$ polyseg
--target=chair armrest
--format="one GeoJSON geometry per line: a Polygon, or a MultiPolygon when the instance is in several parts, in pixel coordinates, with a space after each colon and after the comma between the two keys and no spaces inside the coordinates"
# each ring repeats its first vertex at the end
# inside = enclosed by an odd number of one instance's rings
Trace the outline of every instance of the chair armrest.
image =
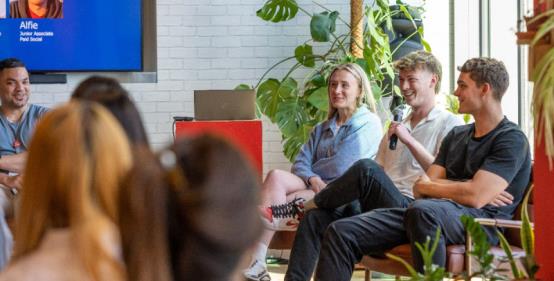
{"type": "MultiPolygon", "coordinates": [[[[496,219],[480,218],[476,218],[475,221],[480,224],[486,226],[494,226],[508,228],[521,228],[522,224],[522,221],[518,220],[512,220],[496,219]]],[[[534,223],[531,223],[531,228],[534,229],[534,223]]]]}

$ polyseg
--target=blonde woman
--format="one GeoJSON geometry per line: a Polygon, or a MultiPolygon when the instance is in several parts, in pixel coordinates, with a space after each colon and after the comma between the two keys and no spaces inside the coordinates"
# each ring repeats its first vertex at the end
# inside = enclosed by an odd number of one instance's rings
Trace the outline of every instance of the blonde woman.
{"type": "Polygon", "coordinates": [[[0,280],[116,280],[125,280],[124,268],[121,262],[117,229],[114,223],[117,215],[118,186],[132,165],[130,148],[126,136],[111,114],[99,105],[86,102],[72,102],[49,112],[38,125],[29,149],[28,159],[23,180],[20,206],[16,220],[14,255],[6,270],[0,274],[0,280]]]}
{"type": "Polygon", "coordinates": [[[243,273],[248,280],[259,280],[266,281],[271,279],[266,269],[265,258],[268,246],[276,230],[295,231],[298,224],[298,220],[303,211],[303,202],[312,198],[315,194],[325,187],[327,183],[339,176],[357,160],[365,158],[373,158],[376,154],[382,134],[382,128],[381,121],[375,113],[376,109],[375,101],[372,94],[369,81],[365,72],[359,65],[352,63],[337,65],[328,78],[329,118],[314,128],[307,143],[304,144],[293,165],[291,172],[280,170],[273,170],[269,172],[263,184],[262,213],[266,227],[265,232],[253,255],[251,266],[243,273]]]}

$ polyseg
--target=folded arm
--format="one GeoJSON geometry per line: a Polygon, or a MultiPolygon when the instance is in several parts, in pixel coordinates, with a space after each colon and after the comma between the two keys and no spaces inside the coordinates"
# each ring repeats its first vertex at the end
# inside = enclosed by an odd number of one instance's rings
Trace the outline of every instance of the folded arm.
{"type": "Polygon", "coordinates": [[[414,184],[414,196],[417,198],[427,197],[434,198],[445,198],[450,199],[460,204],[475,208],[480,208],[498,199],[499,196],[502,196],[503,192],[508,186],[508,182],[500,176],[485,170],[479,170],[470,181],[454,181],[446,179],[446,172],[443,166],[436,165],[432,165],[427,172],[427,176],[422,177],[414,184]]]}

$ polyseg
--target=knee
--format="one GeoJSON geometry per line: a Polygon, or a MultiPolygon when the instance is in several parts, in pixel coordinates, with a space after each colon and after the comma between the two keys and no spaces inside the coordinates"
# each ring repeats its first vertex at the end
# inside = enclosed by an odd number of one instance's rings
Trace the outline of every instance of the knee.
{"type": "Polygon", "coordinates": [[[273,170],[269,171],[263,184],[266,189],[268,189],[272,190],[282,188],[284,179],[286,175],[284,174],[288,172],[276,169],[273,170]]]}
{"type": "Polygon", "coordinates": [[[346,236],[344,234],[347,232],[348,222],[344,222],[339,220],[332,223],[328,226],[325,232],[324,239],[327,240],[340,241],[344,241],[346,236]]]}
{"type": "Polygon", "coordinates": [[[367,158],[365,159],[361,159],[355,162],[352,166],[352,168],[360,172],[364,173],[380,167],[374,160],[367,158]]]}
{"type": "Polygon", "coordinates": [[[407,208],[404,217],[404,222],[405,226],[408,231],[415,229],[419,226],[428,225],[436,225],[437,223],[435,219],[435,210],[438,206],[434,201],[428,200],[416,200],[407,208]]]}
{"type": "Polygon", "coordinates": [[[302,233],[310,233],[316,236],[320,239],[322,238],[325,232],[329,225],[333,220],[329,216],[328,211],[321,209],[313,209],[306,212],[303,217],[300,221],[298,227],[297,232],[302,233]]]}

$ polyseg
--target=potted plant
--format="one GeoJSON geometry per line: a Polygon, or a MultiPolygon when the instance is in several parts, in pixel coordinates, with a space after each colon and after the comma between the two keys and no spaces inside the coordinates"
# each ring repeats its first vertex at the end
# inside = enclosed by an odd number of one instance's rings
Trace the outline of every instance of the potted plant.
{"type": "Polygon", "coordinates": [[[402,263],[406,268],[410,274],[410,281],[439,281],[444,279],[447,275],[445,272],[445,268],[436,265],[432,263],[432,257],[437,247],[438,243],[440,239],[441,231],[440,226],[436,232],[435,236],[432,243],[430,237],[427,237],[426,241],[423,245],[417,242],[415,244],[422,257],[424,264],[424,272],[422,273],[417,272],[410,264],[401,258],[392,254],[388,253],[385,255],[389,258],[398,262],[402,263]]]}
{"type": "MultiPolygon", "coordinates": [[[[306,142],[313,127],[326,118],[328,110],[327,89],[326,81],[331,71],[338,63],[355,62],[362,66],[370,79],[375,98],[379,101],[381,97],[400,92],[393,84],[395,74],[392,65],[392,57],[396,50],[390,48],[388,31],[393,30],[392,23],[393,17],[402,17],[413,24],[414,30],[402,43],[414,36],[422,37],[423,29],[415,21],[420,21],[418,9],[409,7],[397,0],[398,5],[391,8],[386,0],[376,0],[374,6],[365,6],[362,11],[358,11],[362,6],[363,0],[352,0],[353,15],[351,24],[344,22],[338,11],[332,11],[320,5],[322,12],[312,14],[301,7],[293,0],[268,0],[261,9],[256,12],[257,16],[266,21],[279,22],[290,20],[300,11],[311,17],[310,26],[311,39],[296,47],[293,55],[280,61],[268,69],[255,86],[239,85],[238,88],[255,88],[257,92],[257,103],[259,112],[267,116],[281,130],[285,156],[292,162],[301,146],[306,142]],[[281,78],[266,78],[271,71],[281,64],[290,61],[294,61],[293,67],[281,78]],[[350,31],[340,34],[336,30],[336,20],[343,21],[350,31]],[[307,74],[302,81],[298,81],[293,77],[297,70],[304,70],[307,74]],[[365,23],[363,27],[361,40],[350,39],[352,34],[358,34],[361,23],[365,23]],[[313,42],[318,42],[318,48],[321,52],[314,51],[313,42]],[[356,18],[362,14],[364,18],[356,18]],[[347,48],[350,40],[351,48],[347,48]]],[[[428,45],[423,41],[424,46],[428,49],[428,45]]]]}
{"type": "Polygon", "coordinates": [[[520,270],[512,253],[511,248],[505,237],[501,232],[497,231],[500,240],[500,244],[506,254],[506,257],[510,265],[511,270],[515,280],[537,280],[535,276],[539,268],[535,259],[534,234],[529,216],[527,207],[530,194],[534,186],[531,186],[522,203],[521,216],[521,222],[520,235],[522,242],[522,246],[525,252],[525,256],[519,259],[523,270],[520,270]]]}

